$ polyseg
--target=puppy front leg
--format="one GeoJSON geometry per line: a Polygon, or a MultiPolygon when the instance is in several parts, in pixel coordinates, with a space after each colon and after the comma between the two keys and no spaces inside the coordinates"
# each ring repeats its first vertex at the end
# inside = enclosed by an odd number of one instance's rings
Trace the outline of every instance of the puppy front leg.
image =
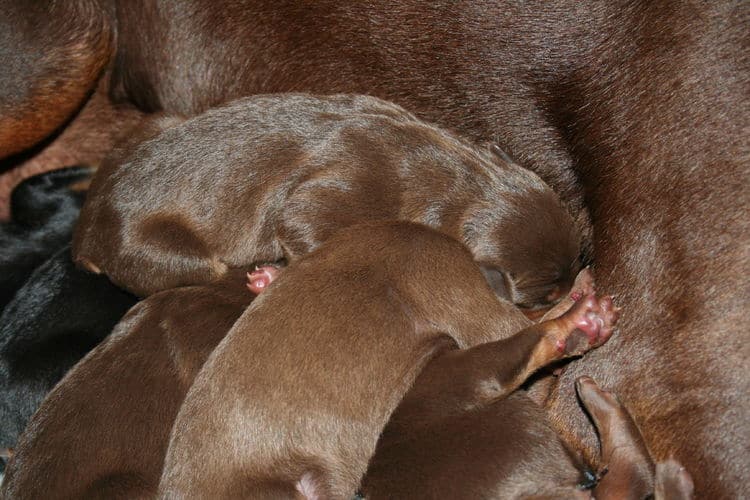
{"type": "Polygon", "coordinates": [[[580,271],[576,277],[569,293],[564,297],[555,305],[551,308],[540,318],[540,323],[561,316],[570,310],[575,304],[581,298],[595,293],[594,279],[590,268],[586,267],[580,271]]]}
{"type": "Polygon", "coordinates": [[[652,491],[656,500],[688,500],[693,497],[693,484],[691,476],[680,463],[673,459],[654,465],[653,461],[640,432],[631,416],[615,395],[602,389],[589,377],[584,376],[576,380],[576,391],[596,427],[600,440],[601,460],[605,468],[600,474],[601,478],[594,490],[595,497],[600,500],[615,499],[639,499],[648,497],[652,491]]]}
{"type": "Polygon", "coordinates": [[[589,377],[580,377],[576,382],[576,391],[596,427],[601,443],[601,461],[604,465],[604,471],[600,472],[601,478],[594,490],[595,498],[600,499],[638,499],[645,498],[653,491],[654,477],[654,465],[639,430],[627,411],[613,394],[603,390],[589,377]]]}
{"type": "Polygon", "coordinates": [[[578,300],[569,311],[557,318],[531,326],[506,339],[477,346],[469,349],[450,351],[434,359],[427,365],[402,403],[399,412],[414,422],[414,416],[443,415],[455,414],[486,405],[503,398],[515,390],[536,370],[554,361],[581,354],[604,343],[611,335],[619,313],[609,297],[600,298],[594,295],[589,295],[578,300]]]}

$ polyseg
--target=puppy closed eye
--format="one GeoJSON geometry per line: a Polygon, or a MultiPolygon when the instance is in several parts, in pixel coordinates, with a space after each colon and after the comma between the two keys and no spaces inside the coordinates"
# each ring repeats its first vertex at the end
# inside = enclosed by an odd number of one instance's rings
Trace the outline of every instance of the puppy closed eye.
{"type": "Polygon", "coordinates": [[[481,271],[490,287],[498,296],[510,301],[513,301],[513,295],[510,288],[508,276],[504,273],[494,268],[490,268],[485,266],[480,266],[481,271]]]}

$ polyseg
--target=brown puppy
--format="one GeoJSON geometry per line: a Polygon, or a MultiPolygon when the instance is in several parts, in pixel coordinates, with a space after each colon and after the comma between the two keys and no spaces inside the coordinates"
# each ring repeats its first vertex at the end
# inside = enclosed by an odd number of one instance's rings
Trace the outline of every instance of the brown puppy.
{"type": "Polygon", "coordinates": [[[369,93],[392,100],[427,119],[457,129],[473,138],[496,141],[524,166],[533,169],[593,222],[591,256],[598,269],[598,285],[616,295],[625,312],[615,340],[563,373],[547,405],[557,428],[595,464],[598,456],[596,437],[574,400],[574,380],[587,373],[617,394],[632,413],[657,460],[674,456],[696,475],[696,495],[705,498],[749,498],[747,437],[750,433],[749,349],[745,328],[750,292],[750,193],[746,181],[750,163],[750,63],[747,33],[750,3],[731,0],[704,2],[669,0],[657,2],[554,0],[535,5],[507,0],[364,2],[280,2],[268,0],[209,2],[194,0],[188,3],[163,0],[156,2],[121,2],[117,60],[120,96],[146,108],[190,112],[248,93],[293,91],[369,93]]]}
{"type": "Polygon", "coordinates": [[[228,268],[284,259],[290,261],[315,249],[340,227],[375,219],[399,219],[423,223],[465,242],[498,294],[523,307],[532,309],[558,300],[570,286],[579,268],[580,234],[555,193],[534,174],[448,132],[421,121],[397,106],[371,97],[345,95],[322,97],[298,94],[249,97],[176,125],[173,118],[162,131],[157,121],[145,141],[106,160],[92,183],[74,238],[74,258],[108,275],[114,282],[141,296],[166,288],[209,281],[222,275],[228,268]]]}
{"type": "MultiPolygon", "coordinates": [[[[255,300],[208,359],[188,393],[174,425],[159,493],[170,498],[292,497],[299,493],[312,498],[350,499],[358,487],[382,429],[423,366],[440,353],[449,365],[478,369],[485,375],[473,389],[475,407],[482,407],[515,389],[535,370],[553,360],[582,353],[608,339],[615,314],[610,300],[586,296],[565,316],[509,336],[530,323],[514,306],[495,297],[468,251],[460,243],[423,226],[401,222],[382,222],[349,227],[337,232],[317,250],[292,263],[263,294],[255,300]],[[482,345],[467,351],[451,350],[482,345]],[[463,365],[468,355],[471,367],[463,365]]],[[[577,478],[567,478],[571,491],[577,478]]]]}
{"type": "Polygon", "coordinates": [[[152,296],[136,305],[123,319],[108,338],[70,371],[44,401],[24,432],[6,471],[0,497],[19,499],[50,498],[138,498],[154,496],[158,484],[171,427],[182,400],[194,377],[210,352],[226,333],[253,298],[245,287],[244,272],[233,270],[221,281],[206,285],[169,290],[152,296]]]}
{"type": "MultiPolygon", "coordinates": [[[[571,487],[580,479],[582,467],[571,456],[547,421],[542,409],[523,394],[515,391],[520,378],[530,367],[528,346],[516,340],[514,351],[507,342],[446,354],[432,359],[422,371],[391,417],[379,440],[362,485],[366,498],[514,498],[545,495],[556,498],[580,498],[589,496],[571,487]],[[501,387],[494,401],[488,404],[481,400],[482,388],[496,378],[501,387]]],[[[593,421],[600,439],[601,462],[605,465],[593,494],[599,499],[644,498],[654,492],[654,465],[639,431],[623,406],[610,394],[600,389],[590,378],[583,377],[577,381],[577,393],[593,421]]],[[[578,314],[583,306],[574,301],[594,293],[592,274],[586,269],[577,277],[570,295],[548,312],[546,318],[560,318],[538,326],[546,329],[563,326],[578,314]]],[[[669,484],[658,492],[657,498],[690,498],[690,494],[672,484],[679,476],[669,469],[659,482],[669,484]]],[[[613,323],[618,316],[615,310],[609,319],[613,323]]]]}
{"type": "MultiPolygon", "coordinates": [[[[650,448],[660,460],[675,455],[692,470],[706,471],[695,478],[697,495],[712,498],[750,497],[746,463],[750,407],[747,376],[749,355],[744,333],[750,269],[749,195],[744,182],[748,168],[748,119],[750,72],[747,44],[748,2],[667,0],[659,2],[552,0],[534,6],[507,0],[364,2],[281,2],[266,0],[116,0],[104,2],[116,15],[118,32],[112,92],[117,99],[137,103],[142,110],[192,114],[232,98],[255,93],[291,91],[370,93],[396,102],[430,120],[482,140],[497,141],[523,165],[537,172],[570,202],[582,221],[589,215],[593,224],[592,257],[599,267],[599,284],[619,296],[619,304],[628,312],[619,323],[621,335],[589,358],[584,366],[571,366],[562,376],[548,404],[559,430],[582,447],[589,460],[597,459],[597,440],[573,399],[574,381],[585,371],[617,393],[630,408],[650,448]]],[[[6,1],[26,10],[42,26],[55,26],[75,16],[50,16],[24,0],[6,1]]],[[[0,51],[3,69],[16,53],[0,51]]],[[[82,22],[69,29],[83,31],[96,24],[82,22]]],[[[39,83],[31,76],[19,80],[31,87],[39,83]]],[[[59,8],[75,8],[75,1],[57,3],[59,8]]],[[[65,58],[65,51],[43,51],[65,58]]],[[[83,36],[75,31],[62,41],[83,36]]],[[[26,43],[16,47],[26,57],[26,43]]],[[[57,73],[40,74],[49,81],[57,73]]]]}
{"type": "MultiPolygon", "coordinates": [[[[543,410],[519,391],[486,405],[477,407],[477,389],[497,368],[499,360],[481,359],[480,350],[476,348],[459,353],[464,359],[458,361],[447,356],[438,357],[428,364],[395,412],[381,436],[361,488],[367,499],[394,498],[449,498],[453,499],[508,498],[590,498],[589,494],[571,488],[572,480],[581,470],[546,420],[543,410]]],[[[640,433],[628,413],[613,395],[599,388],[591,378],[581,377],[576,384],[578,396],[594,422],[600,440],[601,460],[606,465],[593,489],[593,497],[599,500],[643,499],[654,493],[654,465],[645,447],[640,433]]],[[[656,499],[690,499],[691,494],[673,483],[681,475],[689,481],[690,477],[683,470],[678,472],[659,464],[659,481],[667,485],[656,490],[656,499]]],[[[502,354],[498,357],[505,362],[504,369],[511,370],[515,363],[502,354]]]]}

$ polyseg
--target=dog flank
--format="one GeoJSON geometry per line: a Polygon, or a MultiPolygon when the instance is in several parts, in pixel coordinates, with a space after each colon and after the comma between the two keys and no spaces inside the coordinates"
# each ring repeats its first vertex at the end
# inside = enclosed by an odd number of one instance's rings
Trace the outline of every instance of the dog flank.
{"type": "Polygon", "coordinates": [[[101,4],[93,0],[75,0],[68,2],[41,1],[30,5],[3,1],[3,48],[12,57],[7,57],[0,90],[0,159],[22,151],[44,139],[71,117],[83,104],[95,87],[97,80],[114,52],[112,20],[101,8],[101,4]],[[24,53],[24,59],[17,56],[24,53]]]}

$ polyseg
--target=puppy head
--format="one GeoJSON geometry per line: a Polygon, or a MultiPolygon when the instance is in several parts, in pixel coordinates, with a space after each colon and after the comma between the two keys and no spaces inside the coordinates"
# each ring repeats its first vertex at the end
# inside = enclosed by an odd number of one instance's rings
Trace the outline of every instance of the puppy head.
{"type": "Polygon", "coordinates": [[[523,308],[536,309],[554,304],[568,292],[580,268],[581,235],[572,218],[554,193],[549,189],[526,193],[504,193],[495,200],[478,202],[464,224],[464,241],[496,294],[523,308]]]}

